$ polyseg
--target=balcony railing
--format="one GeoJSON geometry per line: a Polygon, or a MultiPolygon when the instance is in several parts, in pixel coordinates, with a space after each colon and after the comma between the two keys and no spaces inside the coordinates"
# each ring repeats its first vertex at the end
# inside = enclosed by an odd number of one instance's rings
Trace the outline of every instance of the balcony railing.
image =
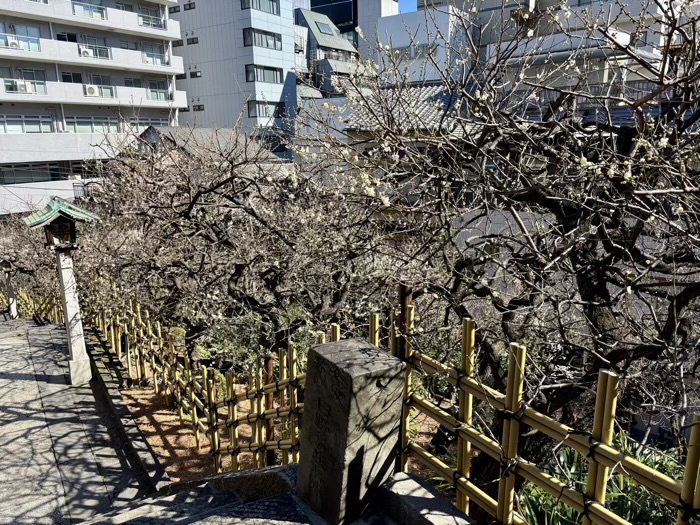
{"type": "Polygon", "coordinates": [[[84,44],[79,44],[78,49],[78,56],[85,58],[94,58],[107,60],[111,60],[111,51],[109,47],[96,45],[84,44]]]}
{"type": "Polygon", "coordinates": [[[138,14],[138,22],[140,26],[153,28],[160,29],[165,29],[165,24],[164,20],[159,17],[150,15],[142,14],[138,14]]]}
{"type": "Polygon", "coordinates": [[[169,101],[173,99],[172,95],[169,90],[157,89],[150,89],[150,87],[147,91],[149,100],[164,101],[169,101]]]}
{"type": "Polygon", "coordinates": [[[37,52],[41,52],[40,43],[40,39],[36,37],[21,36],[12,34],[0,33],[0,48],[37,52]]]}
{"type": "Polygon", "coordinates": [[[44,81],[38,81],[15,79],[3,79],[5,91],[7,93],[18,94],[47,95],[46,82],[44,81]]]}
{"type": "Polygon", "coordinates": [[[107,20],[107,9],[101,6],[74,1],[72,2],[73,12],[74,15],[79,16],[101,20],[107,20]]]}
{"type": "Polygon", "coordinates": [[[116,98],[116,88],[113,86],[90,84],[83,84],[83,93],[85,97],[106,98],[116,98]]]}
{"type": "Polygon", "coordinates": [[[143,55],[143,62],[147,64],[156,65],[160,65],[165,66],[170,65],[170,60],[168,55],[162,53],[158,53],[144,52],[143,55]]]}

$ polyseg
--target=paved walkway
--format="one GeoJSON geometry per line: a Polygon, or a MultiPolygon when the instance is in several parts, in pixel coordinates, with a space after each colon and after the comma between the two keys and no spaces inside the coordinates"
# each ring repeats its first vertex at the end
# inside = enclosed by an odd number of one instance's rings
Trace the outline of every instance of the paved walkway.
{"type": "Polygon", "coordinates": [[[69,387],[66,380],[67,354],[65,330],[55,326],[38,327],[25,320],[0,322],[0,524],[53,524],[76,523],[145,495],[145,484],[141,473],[131,467],[121,438],[101,397],[96,395],[92,385],[69,387]]]}

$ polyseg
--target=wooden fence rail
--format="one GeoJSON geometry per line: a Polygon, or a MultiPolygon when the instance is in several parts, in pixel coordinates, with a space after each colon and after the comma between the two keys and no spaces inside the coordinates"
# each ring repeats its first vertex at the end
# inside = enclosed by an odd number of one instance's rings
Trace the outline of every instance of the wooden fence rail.
{"type": "MultiPolygon", "coordinates": [[[[510,350],[506,394],[480,383],[475,363],[475,323],[467,318],[463,321],[461,352],[458,366],[449,366],[415,350],[412,344],[415,318],[410,289],[401,287],[399,316],[390,320],[389,344],[392,354],[405,361],[407,367],[401,428],[401,470],[408,471],[411,457],[455,487],[458,508],[468,513],[471,503],[488,512],[501,524],[527,524],[517,511],[515,496],[515,476],[521,476],[584,515],[585,524],[628,525],[627,521],[605,507],[607,480],[612,473],[633,479],[678,508],[677,525],[683,525],[700,512],[700,415],[693,418],[684,476],[681,483],[621,452],[611,446],[619,379],[613,372],[601,371],[599,375],[593,427],[590,431],[577,431],[528,406],[523,400],[527,351],[522,345],[512,343],[510,350]],[[525,427],[536,430],[587,458],[589,462],[588,480],[585,492],[580,492],[519,455],[518,442],[525,427]],[[421,413],[457,435],[457,459],[455,467],[420,446],[410,435],[411,411],[421,413]],[[459,393],[457,417],[414,391],[413,384],[419,373],[439,376],[457,388],[459,393]],[[475,448],[500,463],[501,471],[497,495],[491,495],[471,481],[471,460],[475,448]],[[475,400],[495,411],[503,419],[503,432],[499,442],[473,421],[475,400]]],[[[247,387],[237,391],[234,374],[226,372],[223,382],[217,381],[214,369],[198,366],[147,313],[135,301],[115,301],[115,307],[108,311],[88,311],[86,317],[89,323],[100,330],[110,347],[126,364],[130,376],[138,380],[150,379],[156,393],[163,393],[177,409],[181,423],[191,428],[198,449],[206,436],[217,473],[223,469],[222,455],[230,455],[232,470],[241,468],[240,453],[252,453],[254,467],[262,467],[273,462],[277,451],[283,464],[299,461],[299,422],[305,406],[299,400],[307,376],[299,371],[299,360],[296,346],[291,344],[278,354],[276,372],[273,355],[261,356],[250,376],[247,387]],[[248,443],[241,443],[239,428],[249,424],[251,437],[248,443]],[[242,402],[250,407],[246,415],[239,414],[242,402]]],[[[62,322],[61,306],[54,300],[35,301],[27,299],[28,308],[55,322],[62,322]]],[[[368,340],[376,346],[381,342],[381,324],[377,314],[370,316],[368,340]]],[[[338,341],[341,336],[340,325],[330,325],[330,341],[338,341]]],[[[317,343],[325,343],[327,334],[319,333],[317,343]]]]}

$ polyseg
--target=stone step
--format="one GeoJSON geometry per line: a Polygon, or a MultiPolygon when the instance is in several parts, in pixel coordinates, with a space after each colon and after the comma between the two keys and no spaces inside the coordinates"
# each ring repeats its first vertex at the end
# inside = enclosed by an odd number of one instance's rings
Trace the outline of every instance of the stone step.
{"type": "Polygon", "coordinates": [[[128,504],[83,523],[83,525],[116,525],[120,524],[137,525],[156,523],[153,519],[158,519],[157,523],[177,523],[182,520],[189,520],[199,514],[206,514],[221,507],[241,504],[241,500],[236,494],[221,492],[206,486],[170,495],[146,498],[128,504]]]}

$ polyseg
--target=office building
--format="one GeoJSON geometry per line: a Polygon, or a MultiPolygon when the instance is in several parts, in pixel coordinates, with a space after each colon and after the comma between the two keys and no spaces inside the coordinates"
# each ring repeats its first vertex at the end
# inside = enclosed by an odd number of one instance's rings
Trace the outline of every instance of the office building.
{"type": "Polygon", "coordinates": [[[176,125],[178,109],[187,105],[184,92],[175,90],[174,77],[183,72],[182,59],[172,56],[171,42],[180,38],[179,23],[168,18],[168,1],[108,0],[0,0],[0,214],[25,210],[42,204],[49,194],[72,197],[74,180],[86,174],[84,160],[107,158],[124,133],[131,130],[140,131],[150,125],[176,125]]]}

